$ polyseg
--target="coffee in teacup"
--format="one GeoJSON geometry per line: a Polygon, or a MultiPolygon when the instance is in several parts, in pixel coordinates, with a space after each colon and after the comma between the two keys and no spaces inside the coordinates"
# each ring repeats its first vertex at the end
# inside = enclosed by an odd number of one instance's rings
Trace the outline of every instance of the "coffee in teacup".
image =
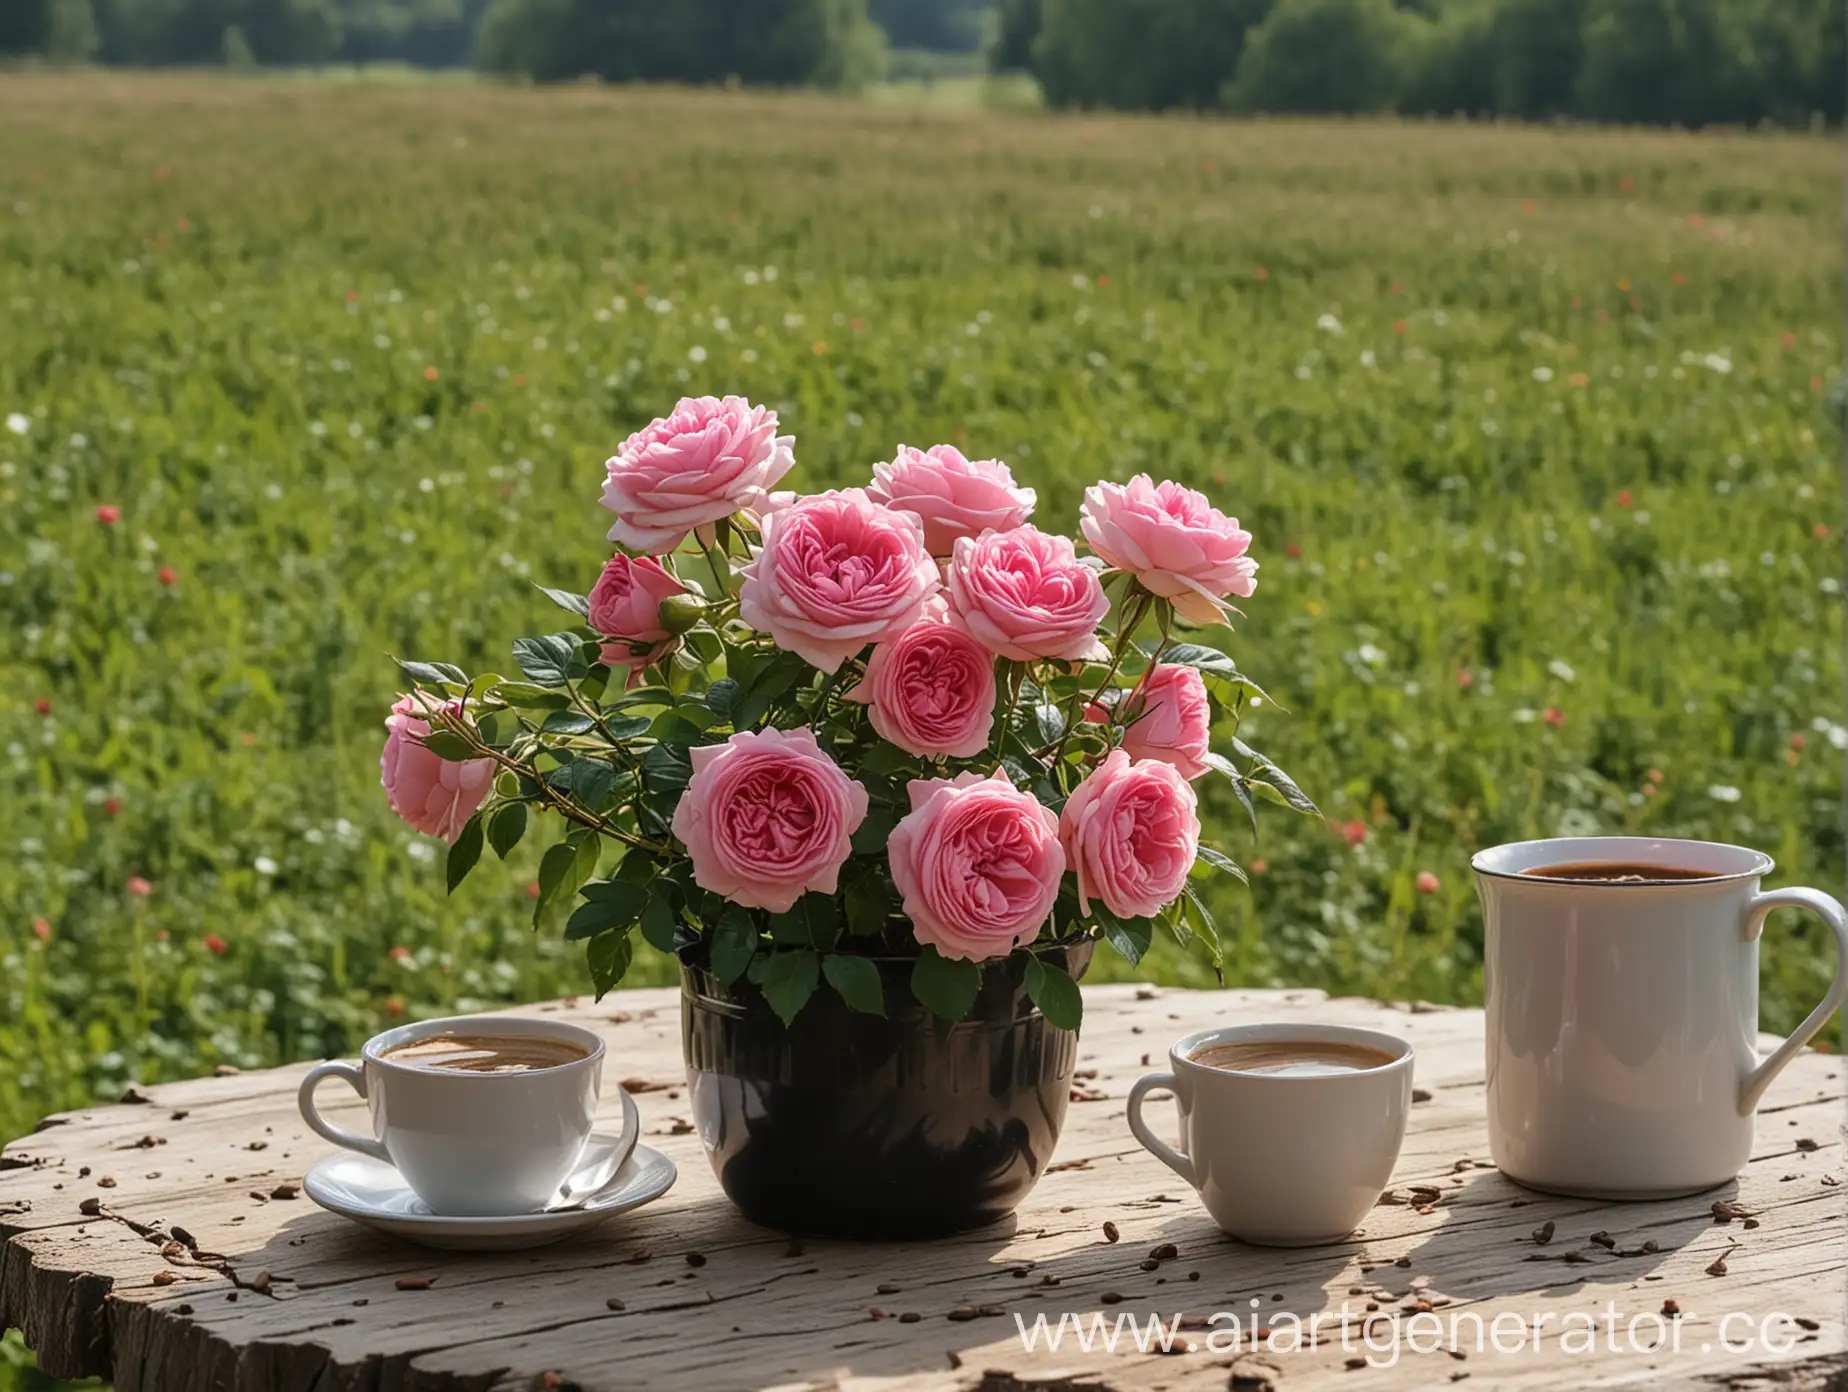
{"type": "Polygon", "coordinates": [[[1726,871],[1671,865],[1592,860],[1535,866],[1518,872],[1525,877],[1602,884],[1639,884],[1672,883],[1720,878],[1726,871]]]}
{"type": "Polygon", "coordinates": [[[1279,1040],[1237,1041],[1207,1045],[1187,1055],[1191,1061],[1208,1067],[1232,1072],[1273,1076],[1328,1076],[1380,1068],[1392,1063],[1396,1055],[1367,1045],[1333,1040],[1279,1040]]]}
{"type": "Polygon", "coordinates": [[[492,1074],[527,1073],[560,1066],[583,1059],[590,1051],[576,1042],[555,1036],[445,1033],[417,1038],[383,1051],[381,1057],[391,1063],[432,1070],[492,1074]]]}

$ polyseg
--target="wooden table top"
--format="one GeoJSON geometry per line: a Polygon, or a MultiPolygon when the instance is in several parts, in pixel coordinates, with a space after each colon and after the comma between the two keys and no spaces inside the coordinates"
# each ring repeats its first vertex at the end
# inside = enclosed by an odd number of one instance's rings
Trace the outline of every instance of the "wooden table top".
{"type": "MultiPolygon", "coordinates": [[[[1690,1199],[1619,1205],[1524,1192],[1491,1168],[1485,1135],[1481,1012],[1327,999],[1315,992],[1165,990],[1089,987],[1078,1087],[1053,1167],[1011,1222],[936,1242],[883,1245],[793,1240],[746,1223],[723,1199],[690,1122],[680,1058],[677,992],[655,989],[532,1007],[597,1029],[610,1044],[609,1076],[635,1089],[647,1140],[678,1162],[680,1181],[661,1201],[557,1246],[506,1255],[440,1254],[383,1237],[314,1207],[297,1189],[306,1168],[330,1149],[300,1123],[294,1095],[306,1065],[161,1085],[113,1106],[55,1117],[0,1158],[0,1325],[19,1326],[49,1373],[110,1376],[121,1391],[506,1392],[531,1388],[749,1388],[1105,1392],[1134,1388],[1426,1388],[1468,1378],[1472,1387],[1745,1386],[1762,1377],[1782,1388],[1848,1386],[1843,1297],[1848,1258],[1841,1058],[1806,1053],[1774,1083],[1759,1119],[1754,1160],[1735,1186],[1690,1199]],[[1292,1019],[1356,1023],[1403,1034],[1417,1046],[1417,1099],[1392,1191],[1357,1237],[1337,1246],[1286,1251],[1252,1248],[1220,1235],[1185,1185],[1131,1139],[1123,1115],[1124,1094],[1182,1033],[1213,1024],[1292,1019]],[[1057,1351],[1025,1349],[1016,1320],[1083,1318],[1183,1319],[1171,1353],[1140,1352],[1126,1330],[1114,1351],[1081,1348],[1069,1325],[1057,1351]],[[1716,1200],[1749,1210],[1720,1221],[1716,1200]],[[1598,1351],[1583,1351],[1588,1316],[1598,1351]]],[[[322,1099],[351,1124],[360,1104],[327,1087],[322,1099]]]]}

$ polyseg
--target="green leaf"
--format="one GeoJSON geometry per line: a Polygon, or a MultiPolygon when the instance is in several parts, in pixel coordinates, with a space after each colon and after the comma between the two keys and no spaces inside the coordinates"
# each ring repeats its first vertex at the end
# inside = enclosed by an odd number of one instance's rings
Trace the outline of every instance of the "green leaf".
{"type": "Polygon", "coordinates": [[[591,758],[576,758],[565,770],[572,794],[591,811],[599,810],[615,784],[616,772],[610,764],[602,760],[591,758]]]}
{"type": "Polygon", "coordinates": [[[524,803],[505,803],[494,811],[487,822],[486,831],[488,841],[500,858],[504,859],[523,837],[527,826],[527,810],[524,803]]]}
{"type": "Polygon", "coordinates": [[[568,735],[580,735],[593,728],[593,722],[590,717],[574,710],[555,710],[546,716],[539,726],[541,732],[568,735]]]}
{"type": "Polygon", "coordinates": [[[566,940],[578,940],[612,929],[626,929],[636,921],[649,901],[648,891],[640,885],[616,880],[607,880],[584,886],[586,902],[578,907],[567,923],[564,934],[566,940]]]}
{"type": "Polygon", "coordinates": [[[486,694],[518,709],[535,710],[559,710],[568,707],[570,703],[567,695],[529,683],[508,681],[499,683],[488,689],[486,694]]]}
{"type": "Polygon", "coordinates": [[[468,819],[454,843],[450,846],[447,859],[447,891],[452,894],[468,875],[478,861],[483,845],[483,830],[478,813],[468,819]]]}
{"type": "Polygon", "coordinates": [[[839,909],[833,896],[812,892],[800,897],[788,912],[770,915],[770,929],[773,940],[779,945],[807,946],[826,951],[833,946],[840,933],[839,909]]]}
{"type": "Polygon", "coordinates": [[[605,717],[603,724],[610,737],[620,742],[625,742],[639,737],[648,733],[653,725],[653,719],[647,716],[635,715],[611,715],[605,717]]]}
{"type": "Polygon", "coordinates": [[[692,775],[691,762],[684,751],[668,745],[657,745],[644,756],[642,764],[643,773],[648,786],[653,792],[677,792],[684,790],[692,775]]]}
{"type": "Polygon", "coordinates": [[[892,773],[902,768],[916,767],[916,757],[887,741],[881,740],[869,749],[860,759],[859,766],[862,771],[876,775],[892,773]]]}
{"type": "Polygon", "coordinates": [[[539,926],[547,910],[555,903],[568,902],[594,872],[601,847],[601,839],[595,835],[588,835],[579,843],[564,842],[550,848],[542,859],[538,879],[540,893],[535,903],[533,922],[535,929],[539,926]]]}
{"type": "Polygon", "coordinates": [[[729,720],[742,694],[742,688],[738,682],[728,676],[713,682],[704,694],[704,701],[708,710],[720,718],[729,720]]]}
{"type": "Polygon", "coordinates": [[[524,673],[532,682],[542,687],[563,687],[567,683],[578,652],[579,640],[575,634],[561,633],[549,635],[516,639],[512,646],[513,655],[524,673]]]}
{"type": "Polygon", "coordinates": [[[622,710],[637,707],[664,707],[674,704],[674,695],[668,688],[660,686],[643,686],[622,693],[608,703],[608,710],[622,710]]]}
{"type": "Polygon", "coordinates": [[[710,960],[712,971],[724,984],[731,985],[745,972],[757,948],[758,936],[756,927],[748,911],[739,905],[728,905],[711,933],[710,960]]]}
{"type": "Polygon", "coordinates": [[[858,936],[874,935],[882,930],[895,905],[894,892],[884,871],[876,864],[849,882],[843,895],[847,929],[849,933],[858,936]]]}
{"type": "Polygon", "coordinates": [[[863,1013],[886,1016],[880,972],[872,961],[864,957],[831,953],[822,958],[821,969],[824,976],[850,1009],[863,1013]]]}
{"type": "Polygon", "coordinates": [[[874,854],[883,852],[899,819],[895,813],[873,808],[853,834],[851,840],[852,850],[857,854],[874,854]]]}
{"type": "Polygon", "coordinates": [[[1063,711],[1056,705],[1049,702],[1040,702],[1031,707],[1031,714],[1036,726],[1040,744],[1044,745],[1054,743],[1064,733],[1065,723],[1063,711]]]}
{"type": "Polygon", "coordinates": [[[1259,769],[1250,781],[1260,788],[1267,785],[1279,794],[1286,805],[1305,815],[1321,816],[1319,809],[1284,771],[1266,756],[1261,754],[1234,737],[1232,744],[1236,753],[1251,760],[1259,769]]]}
{"type": "Polygon", "coordinates": [[[593,705],[600,700],[607,686],[612,669],[598,661],[578,684],[578,690],[581,697],[593,705]]]}
{"type": "Polygon", "coordinates": [[[1061,967],[1047,965],[1038,958],[1030,955],[1025,975],[1025,981],[1029,996],[1049,1022],[1060,1028],[1076,1031],[1081,1023],[1083,1011],[1082,995],[1077,984],[1061,967]]]}
{"type": "Polygon", "coordinates": [[[1214,868],[1233,875],[1243,883],[1249,883],[1245,871],[1227,855],[1212,846],[1203,843],[1197,846],[1197,860],[1214,868]]]}
{"type": "Polygon", "coordinates": [[[664,886],[649,897],[640,917],[640,930],[644,939],[657,950],[665,954],[673,954],[677,947],[679,919],[664,886]]]}
{"type": "Polygon", "coordinates": [[[587,948],[587,962],[598,1000],[620,982],[629,968],[633,955],[633,943],[627,932],[610,931],[594,937],[587,948]]]}
{"type": "Polygon", "coordinates": [[[402,672],[415,683],[427,686],[450,684],[466,687],[469,679],[462,670],[450,664],[399,660],[397,664],[402,672]]]}
{"type": "Polygon", "coordinates": [[[556,604],[580,617],[588,618],[588,600],[586,596],[555,589],[540,585],[534,585],[539,592],[545,595],[556,604]]]}
{"type": "Polygon", "coordinates": [[[803,660],[791,653],[780,653],[765,667],[756,673],[730,719],[735,729],[753,728],[776,701],[799,679],[812,670],[803,660]]]}
{"type": "Polygon", "coordinates": [[[1103,928],[1107,941],[1132,965],[1137,964],[1149,949],[1153,934],[1153,920],[1147,917],[1119,918],[1099,902],[1092,901],[1093,914],[1103,928]]]}
{"type": "Polygon", "coordinates": [[[662,743],[671,745],[690,746],[698,741],[705,727],[693,719],[688,708],[665,710],[655,717],[649,727],[649,732],[662,743]]]}
{"type": "Polygon", "coordinates": [[[463,762],[480,757],[468,741],[454,731],[437,729],[422,737],[421,744],[444,761],[463,762]]]}
{"type": "Polygon", "coordinates": [[[925,946],[912,972],[911,987],[917,1000],[942,1019],[956,1021],[965,1018],[973,1006],[981,984],[981,968],[977,962],[941,957],[934,947],[925,946]]]}
{"type": "Polygon", "coordinates": [[[766,1000],[786,1026],[790,1024],[812,995],[819,981],[820,964],[818,954],[808,948],[770,954],[760,985],[766,1000]]]}
{"type": "Polygon", "coordinates": [[[1195,918],[1199,928],[1199,938],[1206,946],[1216,974],[1221,973],[1223,965],[1223,952],[1219,937],[1216,921],[1190,884],[1183,889],[1186,910],[1195,918]]]}

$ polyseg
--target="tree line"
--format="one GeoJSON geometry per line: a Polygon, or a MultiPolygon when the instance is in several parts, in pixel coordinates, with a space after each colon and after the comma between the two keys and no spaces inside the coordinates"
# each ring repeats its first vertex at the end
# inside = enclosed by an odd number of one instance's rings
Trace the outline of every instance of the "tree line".
{"type": "Polygon", "coordinates": [[[1000,0],[991,67],[1034,74],[1052,106],[1362,114],[1381,111],[1684,125],[1806,124],[1818,117],[1841,121],[1848,56],[1842,0],[1035,0],[1033,0],[1000,0]]]}

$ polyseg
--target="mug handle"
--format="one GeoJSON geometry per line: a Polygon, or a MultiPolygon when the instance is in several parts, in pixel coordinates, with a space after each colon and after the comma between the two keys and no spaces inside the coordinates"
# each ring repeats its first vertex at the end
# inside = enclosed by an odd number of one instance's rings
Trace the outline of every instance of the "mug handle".
{"type": "Polygon", "coordinates": [[[1164,1089],[1172,1091],[1177,1086],[1174,1074],[1164,1072],[1144,1076],[1133,1085],[1127,1099],[1127,1118],[1132,1133],[1141,1144],[1193,1187],[1198,1187],[1190,1157],[1168,1145],[1153,1134],[1142,1117],[1142,1104],[1148,1092],[1164,1089]]]}
{"type": "Polygon", "coordinates": [[[1746,905],[1742,936],[1749,942],[1761,936],[1767,914],[1780,907],[1805,907],[1823,919],[1832,930],[1837,950],[1837,961],[1833,981],[1823,1000],[1775,1051],[1758,1063],[1743,1079],[1738,1107],[1741,1116],[1754,1112],[1768,1084],[1823,1027],[1848,996],[1848,911],[1833,897],[1815,889],[1793,887],[1757,894],[1746,905]]]}
{"type": "Polygon", "coordinates": [[[321,1116],[315,1105],[314,1094],[319,1084],[326,1079],[337,1077],[346,1080],[363,1099],[368,1095],[363,1065],[344,1061],[329,1061],[317,1065],[304,1078],[298,1091],[298,1105],[303,1119],[313,1131],[336,1145],[391,1163],[391,1157],[383,1143],[373,1137],[365,1136],[334,1125],[321,1116]]]}

